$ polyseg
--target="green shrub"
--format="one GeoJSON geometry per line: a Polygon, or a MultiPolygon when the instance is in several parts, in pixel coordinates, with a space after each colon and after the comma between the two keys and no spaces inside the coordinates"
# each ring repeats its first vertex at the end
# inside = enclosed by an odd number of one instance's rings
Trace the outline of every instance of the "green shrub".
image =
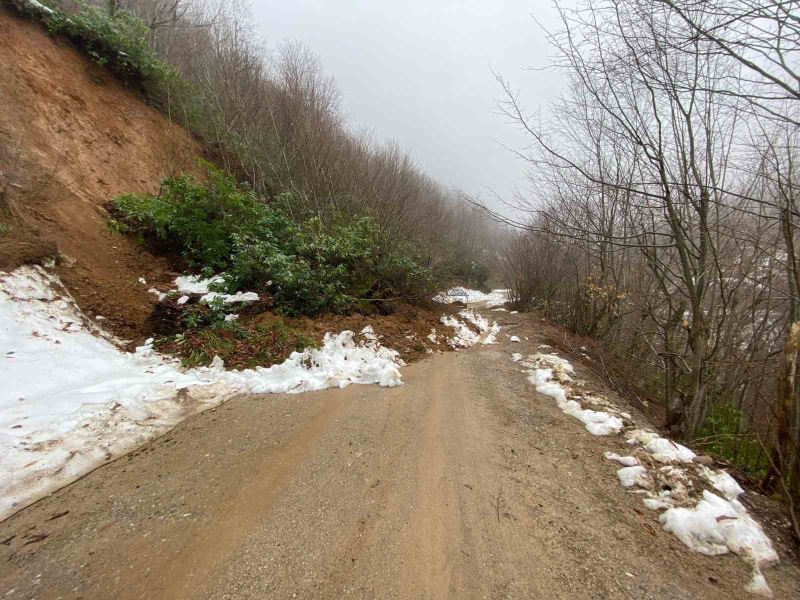
{"type": "Polygon", "coordinates": [[[379,301],[420,297],[429,291],[431,277],[413,245],[393,242],[383,235],[372,219],[363,217],[339,225],[326,225],[317,217],[295,221],[290,215],[291,196],[283,194],[270,204],[260,200],[251,190],[238,186],[231,176],[206,163],[208,182],[203,184],[188,176],[164,179],[159,196],[130,194],[114,200],[115,220],[129,231],[159,242],[168,249],[181,254],[190,267],[207,275],[224,272],[227,291],[250,290],[268,290],[274,297],[276,306],[287,314],[316,314],[324,311],[345,312],[379,301]]]}
{"type": "Polygon", "coordinates": [[[108,67],[121,76],[143,82],[155,82],[174,77],[174,69],[158,58],[149,43],[150,29],[142,20],[129,11],[120,9],[111,14],[104,8],[90,5],[79,1],[76,10],[68,15],[52,5],[47,7],[37,3],[22,2],[22,7],[24,12],[42,21],[49,31],[54,34],[58,33],[66,35],[90,55],[95,62],[108,67]]]}

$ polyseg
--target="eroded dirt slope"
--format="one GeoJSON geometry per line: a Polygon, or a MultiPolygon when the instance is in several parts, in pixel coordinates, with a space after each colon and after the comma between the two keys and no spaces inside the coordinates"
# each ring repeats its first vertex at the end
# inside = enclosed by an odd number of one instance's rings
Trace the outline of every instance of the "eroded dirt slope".
{"type": "Polygon", "coordinates": [[[184,170],[194,170],[201,148],[183,129],[170,123],[164,115],[144,103],[135,89],[128,89],[112,75],[95,64],[66,41],[48,36],[41,26],[19,18],[0,3],[0,190],[5,189],[15,215],[10,234],[0,240],[0,269],[8,269],[60,251],[59,275],[87,314],[104,316],[111,329],[127,338],[140,338],[143,324],[152,309],[153,297],[145,292],[150,284],[168,281],[170,268],[165,260],[151,256],[136,241],[109,230],[104,205],[119,194],[131,192],[156,192],[162,177],[184,170]],[[138,282],[143,276],[149,285],[138,282]]]}

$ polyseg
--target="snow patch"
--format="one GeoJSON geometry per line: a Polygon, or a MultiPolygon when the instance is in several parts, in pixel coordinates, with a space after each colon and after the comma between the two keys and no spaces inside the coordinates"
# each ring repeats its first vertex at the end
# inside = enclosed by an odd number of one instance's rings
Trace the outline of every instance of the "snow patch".
{"type": "Polygon", "coordinates": [[[486,336],[482,342],[483,345],[487,345],[498,344],[497,337],[501,329],[500,325],[496,322],[494,322],[487,332],[486,336]]]}
{"type": "Polygon", "coordinates": [[[488,332],[489,327],[488,320],[481,315],[473,312],[472,310],[465,309],[458,313],[462,318],[472,324],[482,333],[488,332]]]}
{"type": "Polygon", "coordinates": [[[752,578],[747,590],[770,598],[772,594],[760,569],[775,562],[779,559],[770,541],[758,523],[749,516],[745,508],[737,501],[728,501],[706,490],[703,494],[703,499],[693,508],[670,508],[660,515],[659,519],[665,530],[672,533],[692,550],[707,555],[718,555],[732,551],[752,566],[752,578]]]}
{"type": "Polygon", "coordinates": [[[467,304],[484,302],[487,308],[492,308],[500,306],[504,304],[508,301],[508,290],[502,289],[493,290],[488,294],[482,292],[461,287],[455,287],[440,293],[433,297],[434,301],[445,304],[450,304],[458,301],[467,304]]]}
{"type": "Polygon", "coordinates": [[[360,335],[366,339],[374,342],[378,340],[378,336],[376,335],[372,326],[368,325],[360,330],[360,335]]]}
{"type": "Polygon", "coordinates": [[[628,488],[636,486],[641,487],[648,487],[649,474],[646,468],[640,465],[636,465],[620,468],[617,472],[618,478],[622,486],[628,488]]]}
{"type": "Polygon", "coordinates": [[[206,294],[210,292],[210,286],[223,285],[224,279],[222,275],[218,275],[208,278],[204,278],[199,275],[186,275],[177,277],[174,282],[177,291],[182,294],[206,294]]]}
{"type": "Polygon", "coordinates": [[[215,292],[209,292],[203,295],[199,300],[200,303],[210,304],[216,301],[222,302],[223,304],[246,303],[254,302],[259,300],[259,295],[254,292],[243,292],[239,291],[234,294],[226,294],[215,292]]]}
{"type": "MultiPolygon", "coordinates": [[[[462,321],[454,316],[444,315],[439,319],[441,323],[455,330],[455,335],[447,340],[448,345],[455,349],[460,348],[468,348],[479,342],[486,345],[498,343],[496,338],[501,328],[495,321],[491,326],[485,317],[468,309],[459,311],[458,316],[465,320],[462,321]],[[464,321],[471,323],[481,333],[475,333],[464,321]]],[[[427,338],[437,344],[435,328],[427,338]]]]}
{"type": "Polygon", "coordinates": [[[555,355],[548,355],[538,354],[533,357],[534,368],[529,371],[529,381],[534,384],[537,392],[552,397],[563,412],[583,422],[587,430],[594,435],[604,436],[621,431],[624,425],[621,419],[607,412],[583,409],[580,403],[569,398],[566,389],[562,386],[571,380],[571,375],[575,373],[572,365],[567,361],[555,355]]]}
{"type": "Polygon", "coordinates": [[[349,385],[374,383],[390,387],[402,384],[399,368],[403,363],[397,352],[381,346],[374,338],[358,343],[350,331],[326,335],[321,347],[293,353],[284,363],[269,367],[227,372],[220,358],[215,358],[210,367],[184,370],[177,361],[154,352],[151,340],[131,353],[120,351],[115,339],[83,316],[56,276],[39,267],[22,267],[11,273],[0,273],[0,328],[5,350],[0,367],[4,393],[0,397],[0,452],[4,457],[0,469],[0,519],[102,464],[165,432],[188,415],[219,404],[239,393],[295,393],[349,385]]]}
{"type": "Polygon", "coordinates": [[[713,471],[706,467],[702,467],[701,472],[709,483],[716,489],[722,493],[728,500],[735,500],[745,492],[735,479],[731,475],[724,471],[713,471]]]}
{"type": "Polygon", "coordinates": [[[632,456],[622,456],[616,453],[608,451],[604,453],[604,457],[608,460],[614,461],[619,463],[626,467],[631,467],[639,465],[640,463],[638,459],[632,456]]]}
{"type": "Polygon", "coordinates": [[[440,323],[455,330],[455,335],[448,339],[448,344],[454,348],[468,348],[475,344],[480,337],[464,323],[454,317],[447,315],[443,315],[440,319],[440,323]]]}
{"type": "MultiPolygon", "coordinates": [[[[604,458],[623,465],[616,473],[621,485],[644,495],[643,502],[650,510],[665,511],[658,517],[664,529],[674,534],[690,549],[709,555],[735,552],[752,567],[752,579],[745,589],[749,592],[770,597],[772,593],[760,569],[779,560],[770,540],[737,498],[744,493],[739,483],[725,471],[715,471],[695,462],[696,454],[688,448],[646,429],[630,429],[625,435],[628,445],[639,448],[640,458],[605,451],[604,458]],[[699,502],[691,496],[693,485],[688,473],[690,469],[710,483],[724,498],[705,490],[699,502]]],[[[623,420],[611,413],[583,409],[580,403],[570,398],[569,386],[575,371],[568,361],[553,354],[536,354],[523,361],[522,354],[514,353],[511,359],[529,368],[528,378],[538,392],[554,398],[563,412],[581,420],[589,431],[597,436],[618,433],[623,429],[623,420]]],[[[630,414],[618,412],[606,399],[585,397],[585,401],[606,407],[613,412],[631,421],[630,414]]]]}
{"type": "Polygon", "coordinates": [[[691,463],[697,454],[687,448],[666,438],[660,437],[656,437],[644,446],[645,450],[652,455],[655,460],[666,463],[675,462],[691,463]]]}

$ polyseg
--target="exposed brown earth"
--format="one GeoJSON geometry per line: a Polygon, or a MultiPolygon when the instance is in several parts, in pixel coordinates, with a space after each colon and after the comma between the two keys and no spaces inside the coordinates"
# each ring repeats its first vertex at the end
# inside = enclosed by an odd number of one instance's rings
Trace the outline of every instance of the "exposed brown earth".
{"type": "MultiPolygon", "coordinates": [[[[168,258],[153,255],[132,237],[110,230],[107,203],[123,193],[156,193],[163,177],[183,172],[200,174],[196,162],[203,150],[186,131],[146,104],[135,89],[130,89],[67,42],[47,35],[40,25],[18,18],[0,3],[0,190],[5,190],[13,211],[10,234],[0,237],[0,270],[10,270],[23,264],[38,263],[58,256],[57,274],[87,316],[104,316],[103,326],[124,339],[139,343],[152,334],[150,319],[157,298],[146,291],[151,287],[168,290],[177,274],[168,258]]],[[[378,334],[408,361],[416,360],[437,346],[424,340],[441,315],[441,309],[423,305],[416,307],[398,304],[390,316],[376,317],[330,315],[315,319],[294,319],[290,321],[321,342],[324,333],[373,324],[378,334]]],[[[275,318],[268,312],[263,318],[275,318]]]]}
{"type": "MultiPolygon", "coordinates": [[[[625,443],[617,437],[600,438],[589,435],[577,421],[562,414],[550,399],[537,395],[508,354],[512,351],[532,352],[546,339],[537,320],[521,315],[503,315],[503,325],[524,341],[513,344],[501,333],[501,344],[434,356],[404,369],[405,386],[392,389],[362,386],[302,395],[245,396],[190,419],[165,436],[104,467],[0,524],[0,586],[9,598],[479,598],[747,598],[748,567],[735,556],[706,557],[691,552],[659,526],[655,515],[616,483],[615,465],[601,458],[604,450],[620,451],[625,443]]],[[[783,561],[765,572],[777,598],[795,598],[800,592],[800,574],[781,546],[783,561]]],[[[587,385],[602,387],[577,357],[570,357],[587,385]]]]}
{"type": "Polygon", "coordinates": [[[145,252],[135,240],[110,230],[104,205],[117,195],[132,192],[157,192],[162,177],[182,171],[194,171],[201,149],[183,129],[170,123],[161,113],[146,105],[136,91],[128,88],[65,41],[48,36],[41,26],[13,15],[5,4],[0,4],[0,190],[4,189],[13,214],[10,234],[0,239],[0,270],[62,254],[57,272],[86,314],[103,316],[108,327],[125,338],[140,338],[155,299],[145,291],[149,286],[175,278],[167,261],[145,252]],[[138,281],[144,276],[147,287],[138,281]]]}
{"type": "MultiPolygon", "coordinates": [[[[463,305],[444,305],[431,302],[423,302],[417,305],[398,303],[392,306],[392,314],[379,316],[368,316],[357,314],[344,316],[328,315],[316,319],[303,318],[289,319],[287,323],[305,331],[308,335],[321,340],[325,332],[348,330],[359,332],[364,326],[372,326],[382,344],[399,352],[402,359],[409,363],[426,357],[432,352],[451,350],[444,335],[453,331],[441,324],[439,320],[444,313],[453,314],[463,309],[463,305]],[[441,338],[436,342],[427,339],[434,327],[441,338]]],[[[473,325],[465,321],[466,325],[477,331],[473,325]]]]}

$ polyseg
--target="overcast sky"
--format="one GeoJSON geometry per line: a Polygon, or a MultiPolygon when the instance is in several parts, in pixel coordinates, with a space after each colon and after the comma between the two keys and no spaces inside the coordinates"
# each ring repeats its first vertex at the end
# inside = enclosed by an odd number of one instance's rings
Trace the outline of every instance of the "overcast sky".
{"type": "Polygon", "coordinates": [[[269,48],[284,40],[301,40],[319,56],[326,72],[334,77],[342,90],[344,110],[354,128],[369,128],[378,140],[397,140],[428,173],[446,185],[484,196],[488,187],[507,197],[522,180],[524,166],[499,144],[519,146],[525,142],[503,118],[493,112],[495,100],[502,95],[490,69],[498,71],[522,91],[527,108],[533,110],[547,103],[559,89],[561,79],[552,72],[533,72],[525,68],[544,66],[551,52],[531,14],[548,27],[555,23],[556,15],[550,0],[329,0],[251,0],[260,35],[269,48]]]}

